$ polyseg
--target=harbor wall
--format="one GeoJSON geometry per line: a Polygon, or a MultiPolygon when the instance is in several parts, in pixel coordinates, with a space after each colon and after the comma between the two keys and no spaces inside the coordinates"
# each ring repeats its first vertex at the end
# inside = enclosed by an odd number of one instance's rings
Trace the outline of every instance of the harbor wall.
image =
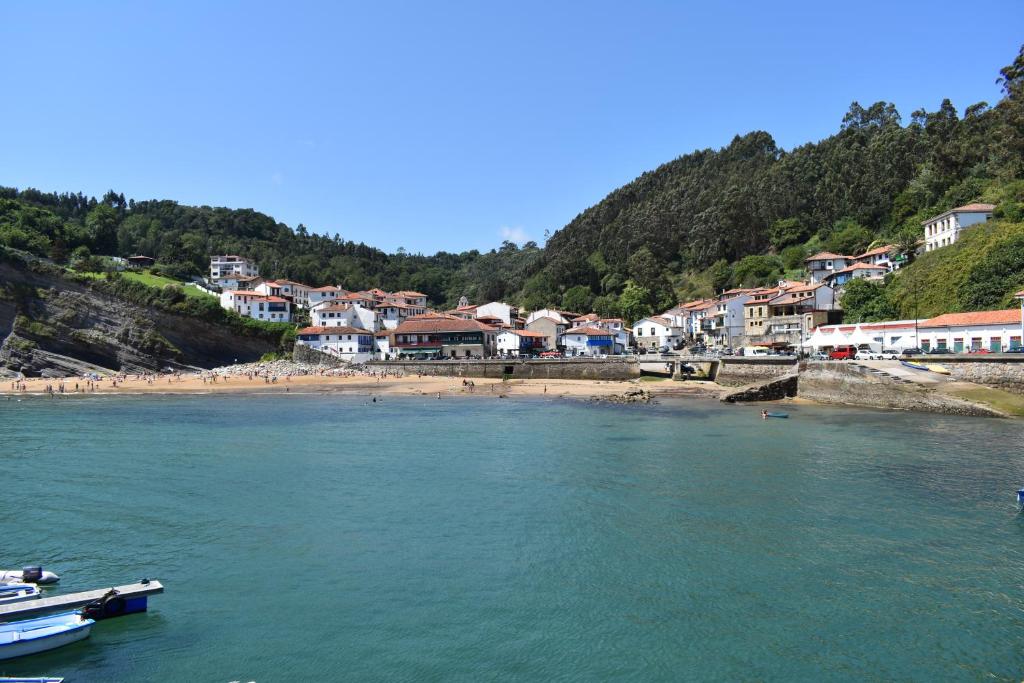
{"type": "Polygon", "coordinates": [[[979,354],[966,357],[928,356],[919,358],[923,362],[939,364],[948,369],[953,378],[996,388],[1019,394],[1024,394],[1024,358],[1008,354],[988,356],[979,354]]]}
{"type": "Polygon", "coordinates": [[[473,378],[559,379],[614,380],[628,380],[640,377],[640,365],[635,359],[596,359],[575,358],[569,359],[521,360],[517,359],[501,360],[450,360],[428,361],[370,361],[365,366],[374,370],[408,374],[473,378]]]}
{"type": "Polygon", "coordinates": [[[725,386],[736,387],[744,386],[762,381],[775,379],[783,377],[796,371],[798,362],[795,358],[775,357],[739,357],[724,357],[720,359],[714,379],[717,383],[725,386]]]}
{"type": "Polygon", "coordinates": [[[893,378],[872,374],[863,367],[848,363],[824,361],[801,361],[799,365],[798,386],[797,396],[821,403],[851,405],[883,409],[930,412],[977,416],[1001,416],[1001,414],[980,405],[938,393],[934,389],[921,385],[898,381],[893,378]]]}

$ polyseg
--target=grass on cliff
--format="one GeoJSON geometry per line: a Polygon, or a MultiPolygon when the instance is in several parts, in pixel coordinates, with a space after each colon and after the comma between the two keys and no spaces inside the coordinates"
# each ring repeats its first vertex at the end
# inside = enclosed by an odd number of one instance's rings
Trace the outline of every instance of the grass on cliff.
{"type": "MultiPolygon", "coordinates": [[[[199,298],[215,298],[210,295],[186,283],[163,276],[157,275],[147,271],[122,271],[120,276],[130,281],[161,289],[165,286],[170,285],[180,286],[186,297],[199,298]]],[[[104,273],[85,272],[75,271],[78,276],[97,280],[106,278],[104,273]]]]}

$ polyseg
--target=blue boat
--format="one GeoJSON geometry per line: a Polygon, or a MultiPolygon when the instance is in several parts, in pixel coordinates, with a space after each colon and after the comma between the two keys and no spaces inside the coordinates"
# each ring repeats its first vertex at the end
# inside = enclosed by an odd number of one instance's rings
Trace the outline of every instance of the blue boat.
{"type": "Polygon", "coordinates": [[[85,617],[79,612],[75,611],[31,619],[0,624],[0,660],[4,660],[47,651],[85,639],[90,635],[91,628],[95,621],[85,617]]]}
{"type": "Polygon", "coordinates": [[[1016,497],[1018,509],[1024,510],[1024,487],[1018,490],[1016,497]]]}

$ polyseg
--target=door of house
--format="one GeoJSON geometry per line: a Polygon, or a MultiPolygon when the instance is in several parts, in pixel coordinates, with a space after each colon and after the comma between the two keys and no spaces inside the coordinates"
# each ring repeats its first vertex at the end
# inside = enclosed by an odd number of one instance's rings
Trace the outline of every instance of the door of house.
{"type": "Polygon", "coordinates": [[[964,349],[964,340],[961,338],[954,339],[954,344],[953,349],[955,353],[962,353],[964,349]]]}
{"type": "Polygon", "coordinates": [[[994,353],[998,353],[1002,351],[1002,347],[1000,338],[990,338],[989,343],[989,350],[994,353]]]}

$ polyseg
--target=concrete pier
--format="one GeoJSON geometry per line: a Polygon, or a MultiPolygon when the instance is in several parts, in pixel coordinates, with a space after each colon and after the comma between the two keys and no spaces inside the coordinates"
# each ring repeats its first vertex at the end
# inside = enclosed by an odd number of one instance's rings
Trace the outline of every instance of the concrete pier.
{"type": "Polygon", "coordinates": [[[37,616],[43,613],[76,609],[103,597],[112,589],[117,591],[119,596],[130,602],[163,592],[164,588],[159,581],[151,580],[147,583],[136,583],[81,592],[62,594],[0,606],[0,622],[12,621],[37,616]]]}

